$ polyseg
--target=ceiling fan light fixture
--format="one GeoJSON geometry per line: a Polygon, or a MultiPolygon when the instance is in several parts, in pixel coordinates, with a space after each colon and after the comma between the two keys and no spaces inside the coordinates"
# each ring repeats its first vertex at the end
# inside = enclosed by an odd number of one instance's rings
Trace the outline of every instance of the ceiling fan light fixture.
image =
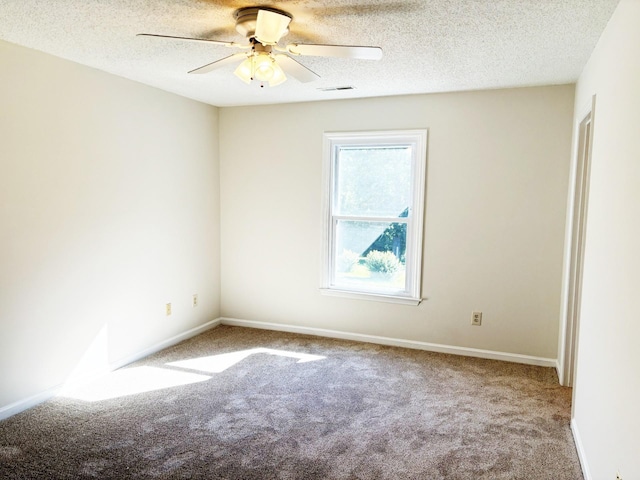
{"type": "Polygon", "coordinates": [[[281,38],[289,32],[289,26],[293,17],[289,13],[266,6],[256,6],[238,9],[235,13],[237,31],[247,38],[248,43],[244,44],[204,38],[183,37],[144,33],[138,35],[166,39],[209,43],[229,47],[241,48],[246,51],[236,53],[186,72],[192,74],[201,74],[210,72],[236,62],[241,62],[233,73],[248,85],[256,79],[262,88],[266,82],[272,87],[287,81],[286,73],[304,84],[318,79],[318,75],[292,57],[300,55],[305,56],[336,57],[353,59],[378,60],[382,58],[382,51],[381,47],[348,45],[312,44],[300,44],[294,43],[284,46],[279,45],[281,38]]]}
{"type": "Polygon", "coordinates": [[[282,69],[277,63],[272,55],[266,52],[255,52],[250,55],[238,66],[234,72],[236,76],[249,85],[253,79],[263,83],[268,83],[271,87],[279,85],[285,81],[286,77],[282,69]]]}

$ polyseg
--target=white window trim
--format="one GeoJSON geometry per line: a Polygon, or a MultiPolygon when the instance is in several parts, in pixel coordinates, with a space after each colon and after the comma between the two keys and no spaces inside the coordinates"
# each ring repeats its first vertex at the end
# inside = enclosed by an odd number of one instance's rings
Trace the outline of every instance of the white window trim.
{"type": "Polygon", "coordinates": [[[423,129],[407,130],[348,132],[325,132],[323,140],[322,208],[322,221],[321,293],[327,295],[413,305],[417,305],[422,301],[421,294],[422,261],[426,178],[427,144],[427,130],[423,129]],[[332,286],[333,248],[332,244],[333,234],[332,209],[334,157],[333,150],[338,145],[380,145],[385,144],[415,144],[415,153],[412,164],[413,192],[413,203],[410,207],[411,214],[407,221],[406,274],[407,284],[407,293],[361,291],[332,286]]]}

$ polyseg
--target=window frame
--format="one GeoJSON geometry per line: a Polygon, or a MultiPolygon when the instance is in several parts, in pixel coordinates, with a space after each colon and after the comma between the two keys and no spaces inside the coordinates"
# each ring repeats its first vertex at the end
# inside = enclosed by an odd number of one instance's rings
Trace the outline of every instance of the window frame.
{"type": "MultiPolygon", "coordinates": [[[[424,209],[426,193],[427,128],[407,130],[363,131],[353,132],[325,132],[323,136],[322,222],[323,228],[322,237],[321,294],[412,305],[417,305],[422,301],[421,290],[424,219],[424,209]],[[340,147],[356,147],[397,146],[400,145],[412,145],[412,200],[407,217],[392,218],[393,224],[401,218],[400,223],[407,223],[407,229],[405,259],[405,290],[396,292],[387,292],[380,290],[361,289],[335,285],[335,257],[336,239],[335,226],[338,219],[346,216],[334,214],[336,186],[336,173],[337,153],[340,147]]],[[[366,217],[365,221],[376,222],[379,217],[366,217]]]]}

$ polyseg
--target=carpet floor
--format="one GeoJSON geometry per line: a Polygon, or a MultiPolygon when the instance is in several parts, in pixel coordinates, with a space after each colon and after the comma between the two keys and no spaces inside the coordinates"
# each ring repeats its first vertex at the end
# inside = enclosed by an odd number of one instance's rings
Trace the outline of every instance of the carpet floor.
{"type": "Polygon", "coordinates": [[[0,479],[258,479],[316,479],[579,480],[583,478],[569,426],[571,390],[559,385],[554,369],[286,333],[222,326],[128,366],[90,384],[79,386],[49,401],[0,422],[0,479]]]}

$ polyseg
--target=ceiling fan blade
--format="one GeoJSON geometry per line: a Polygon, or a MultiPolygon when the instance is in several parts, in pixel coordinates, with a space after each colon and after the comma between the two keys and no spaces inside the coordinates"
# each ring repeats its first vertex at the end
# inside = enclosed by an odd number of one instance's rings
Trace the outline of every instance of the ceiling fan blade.
{"type": "Polygon", "coordinates": [[[336,57],[371,60],[378,60],[382,58],[382,51],[381,47],[365,46],[327,45],[291,44],[287,46],[287,51],[296,55],[321,56],[326,57],[336,57]]]}
{"type": "Polygon", "coordinates": [[[163,35],[155,34],[141,33],[136,36],[142,36],[167,39],[187,41],[208,43],[218,45],[232,47],[241,47],[245,45],[238,44],[234,42],[228,42],[216,40],[199,38],[184,37],[163,35]]]}
{"type": "Polygon", "coordinates": [[[291,17],[274,11],[259,9],[256,22],[255,36],[262,44],[273,45],[277,44],[281,37],[288,32],[288,26],[291,21],[291,17]]]}
{"type": "Polygon", "coordinates": [[[190,74],[203,74],[208,73],[214,70],[222,67],[236,62],[242,59],[246,58],[246,54],[241,52],[228,56],[205,65],[197,68],[188,72],[190,74]]]}
{"type": "Polygon", "coordinates": [[[318,75],[289,56],[284,54],[276,54],[275,58],[278,64],[286,74],[291,76],[303,83],[311,82],[320,78],[318,75]]]}

